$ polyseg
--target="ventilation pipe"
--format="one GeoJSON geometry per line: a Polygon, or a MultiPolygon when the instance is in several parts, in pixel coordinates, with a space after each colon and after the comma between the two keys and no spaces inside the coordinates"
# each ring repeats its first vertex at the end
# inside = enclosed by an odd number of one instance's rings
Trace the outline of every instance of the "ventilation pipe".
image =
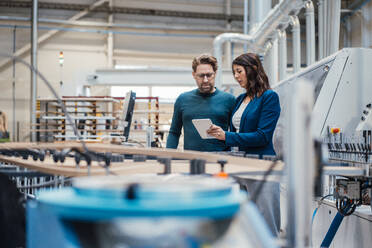
{"type": "Polygon", "coordinates": [[[278,43],[279,49],[278,47],[279,52],[278,57],[280,58],[279,61],[279,81],[280,81],[286,78],[287,62],[287,44],[286,31],[284,30],[279,30],[278,33],[278,43]]]}
{"type": "Polygon", "coordinates": [[[314,8],[313,4],[311,0],[310,0],[305,3],[306,12],[305,14],[306,18],[306,61],[307,67],[315,62],[315,23],[314,12],[314,8]]]}
{"type": "MultiPolygon", "coordinates": [[[[303,7],[303,0],[282,0],[271,10],[265,19],[261,22],[256,30],[249,35],[242,34],[236,33],[224,33],[219,35],[215,38],[213,43],[214,49],[214,55],[221,66],[222,62],[222,46],[226,41],[232,42],[246,44],[250,47],[257,50],[255,52],[262,52],[264,43],[268,38],[278,27],[285,28],[288,24],[288,14],[297,14],[299,10],[303,7]]],[[[221,71],[219,70],[216,77],[216,87],[221,87],[222,84],[221,79],[221,71]]]]}
{"type": "Polygon", "coordinates": [[[324,46],[323,48],[324,42],[324,0],[318,0],[318,60],[321,60],[324,56],[324,46]]]}
{"type": "Polygon", "coordinates": [[[293,58],[293,73],[295,73],[299,71],[301,67],[301,49],[300,30],[300,25],[299,20],[297,16],[290,16],[290,24],[292,27],[292,38],[293,58]]]}
{"type": "MultiPolygon", "coordinates": [[[[248,33],[248,0],[244,0],[244,13],[243,28],[243,32],[246,36],[248,33]]],[[[247,53],[247,44],[244,44],[244,49],[243,47],[244,53],[247,53]]],[[[252,24],[252,19],[251,22],[252,24]]]]}
{"type": "Polygon", "coordinates": [[[341,0],[334,0],[330,1],[328,0],[327,5],[327,17],[328,21],[326,22],[327,26],[327,28],[326,35],[327,33],[326,47],[325,52],[326,50],[325,56],[328,56],[338,51],[339,49],[339,36],[340,30],[341,0]]]}
{"type": "MultiPolygon", "coordinates": [[[[276,83],[278,79],[278,52],[276,38],[277,40],[276,33],[277,32],[273,32],[272,37],[270,37],[271,43],[271,49],[263,49],[266,53],[263,61],[263,65],[267,74],[270,84],[276,83]]],[[[268,14],[272,8],[272,0],[251,0],[250,2],[251,14],[250,19],[252,30],[251,28],[250,33],[253,33],[259,25],[265,18],[268,14]]]]}
{"type": "Polygon", "coordinates": [[[277,35],[270,40],[271,48],[269,49],[265,49],[266,53],[264,59],[264,67],[266,71],[269,80],[269,84],[272,86],[278,82],[278,66],[279,62],[278,51],[278,42],[277,35]]]}

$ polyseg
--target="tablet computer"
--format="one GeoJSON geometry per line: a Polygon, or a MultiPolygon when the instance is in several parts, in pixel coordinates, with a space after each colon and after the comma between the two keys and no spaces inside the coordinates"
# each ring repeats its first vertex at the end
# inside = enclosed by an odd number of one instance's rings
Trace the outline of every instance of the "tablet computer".
{"type": "Polygon", "coordinates": [[[209,119],[193,119],[192,122],[194,126],[197,130],[202,139],[215,139],[215,137],[207,134],[207,132],[206,132],[210,127],[213,124],[211,120],[209,119]]]}

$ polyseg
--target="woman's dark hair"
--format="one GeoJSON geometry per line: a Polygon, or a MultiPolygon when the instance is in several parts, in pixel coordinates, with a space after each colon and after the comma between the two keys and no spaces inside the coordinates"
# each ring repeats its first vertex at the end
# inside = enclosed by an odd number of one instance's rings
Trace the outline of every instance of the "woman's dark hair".
{"type": "Polygon", "coordinates": [[[266,90],[271,89],[268,79],[258,55],[254,53],[246,53],[241,55],[234,59],[231,65],[238,65],[243,66],[247,76],[247,83],[246,87],[247,95],[252,98],[256,96],[261,96],[266,90]]]}

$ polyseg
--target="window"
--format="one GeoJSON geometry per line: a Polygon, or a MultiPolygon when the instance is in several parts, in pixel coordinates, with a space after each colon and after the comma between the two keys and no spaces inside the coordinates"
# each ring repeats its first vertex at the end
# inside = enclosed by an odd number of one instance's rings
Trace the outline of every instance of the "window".
{"type": "Polygon", "coordinates": [[[187,92],[185,91],[190,91],[196,88],[196,86],[193,87],[189,86],[153,86],[152,89],[152,96],[158,96],[160,101],[163,102],[174,102],[178,96],[182,93],[187,92]]]}
{"type": "Polygon", "coordinates": [[[136,96],[139,97],[145,97],[149,96],[149,87],[145,86],[112,86],[111,89],[111,96],[114,97],[125,97],[126,93],[131,90],[136,93],[136,96]]]}

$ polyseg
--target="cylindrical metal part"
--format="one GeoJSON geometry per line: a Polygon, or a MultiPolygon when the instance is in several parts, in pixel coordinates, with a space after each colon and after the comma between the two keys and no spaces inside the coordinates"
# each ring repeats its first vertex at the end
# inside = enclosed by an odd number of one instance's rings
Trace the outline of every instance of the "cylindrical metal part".
{"type": "Polygon", "coordinates": [[[324,56],[324,47],[323,49],[324,43],[324,0],[318,0],[318,60],[321,60],[324,56]]]}
{"type": "MultiPolygon", "coordinates": [[[[33,0],[32,17],[32,21],[31,44],[31,66],[35,69],[37,69],[37,60],[38,38],[38,0],[33,0]]],[[[33,127],[36,123],[36,109],[37,87],[37,75],[36,73],[33,69],[31,72],[31,79],[30,106],[30,123],[33,127]]],[[[30,132],[30,140],[35,142],[36,138],[36,132],[30,132]]]]}
{"type": "Polygon", "coordinates": [[[295,73],[299,71],[301,67],[301,48],[300,29],[300,24],[299,20],[297,16],[292,16],[290,17],[291,21],[290,23],[292,26],[292,34],[293,62],[293,72],[295,73]]]}
{"type": "MultiPolygon", "coordinates": [[[[248,0],[244,0],[244,14],[243,29],[243,33],[247,35],[248,33],[248,0]]],[[[244,53],[247,53],[247,44],[244,44],[244,53]]]]}
{"type": "Polygon", "coordinates": [[[314,8],[313,4],[311,0],[308,0],[305,5],[306,9],[305,15],[306,17],[306,59],[307,67],[315,62],[315,23],[314,12],[314,8]]]}
{"type": "Polygon", "coordinates": [[[278,48],[279,66],[279,81],[280,81],[286,78],[287,64],[287,46],[286,31],[284,30],[280,31],[279,29],[279,32],[278,37],[279,35],[278,44],[278,48]]]}
{"type": "MultiPolygon", "coordinates": [[[[256,49],[256,52],[261,52],[264,44],[272,33],[279,25],[283,25],[288,23],[288,15],[291,13],[297,13],[303,6],[303,0],[282,0],[274,7],[266,17],[259,25],[256,30],[249,35],[233,33],[224,33],[219,35],[214,39],[213,43],[214,51],[214,55],[221,66],[222,62],[222,45],[227,41],[245,44],[248,44],[248,46],[256,49]]],[[[216,77],[216,87],[218,88],[222,86],[222,79],[221,75],[222,71],[218,69],[216,77]]]]}

